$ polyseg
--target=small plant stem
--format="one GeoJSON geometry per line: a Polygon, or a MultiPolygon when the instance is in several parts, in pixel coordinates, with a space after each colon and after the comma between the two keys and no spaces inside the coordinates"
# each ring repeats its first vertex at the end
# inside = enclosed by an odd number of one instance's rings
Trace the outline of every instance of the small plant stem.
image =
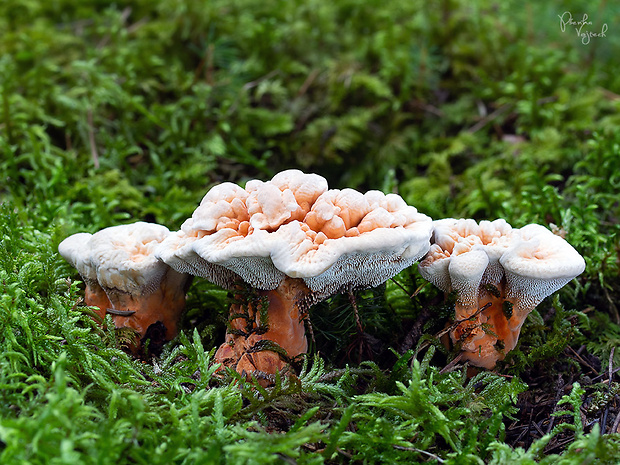
{"type": "Polygon", "coordinates": [[[445,460],[442,459],[436,455],[426,451],[419,449],[411,447],[406,447],[395,445],[392,446],[396,450],[415,452],[428,456],[440,463],[445,463],[445,460]]]}
{"type": "Polygon", "coordinates": [[[2,94],[3,104],[3,108],[4,118],[7,136],[8,141],[9,145],[13,145],[14,143],[10,113],[9,92],[7,86],[4,86],[2,94]]]}
{"type": "Polygon", "coordinates": [[[618,428],[620,425],[620,412],[619,412],[616,417],[610,433],[614,434],[614,433],[618,432],[618,428]]]}
{"type": "Polygon", "coordinates": [[[91,155],[93,159],[94,165],[97,170],[100,167],[98,153],[94,134],[93,119],[92,111],[90,108],[87,113],[88,133],[90,149],[91,149],[91,155]]]}
{"type": "Polygon", "coordinates": [[[445,374],[443,373],[451,372],[456,365],[461,361],[463,354],[459,353],[454,359],[443,368],[440,372],[440,374],[445,374]]]}
{"type": "Polygon", "coordinates": [[[349,288],[348,293],[349,300],[354,310],[354,312],[356,323],[357,328],[359,333],[363,333],[363,329],[359,315],[358,307],[356,301],[355,296],[351,289],[350,290],[349,288]]]}

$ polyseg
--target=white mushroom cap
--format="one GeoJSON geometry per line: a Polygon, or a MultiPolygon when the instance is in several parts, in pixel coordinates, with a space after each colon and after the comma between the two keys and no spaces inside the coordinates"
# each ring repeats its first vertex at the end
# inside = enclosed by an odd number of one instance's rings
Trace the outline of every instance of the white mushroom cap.
{"type": "Polygon", "coordinates": [[[433,284],[442,291],[446,293],[452,292],[452,287],[449,270],[450,258],[450,253],[445,251],[437,244],[432,244],[423,260],[418,264],[418,269],[422,277],[433,284]]]}
{"type": "Polygon", "coordinates": [[[457,292],[459,302],[465,307],[475,310],[477,310],[478,298],[480,283],[489,263],[489,258],[487,254],[484,250],[478,249],[465,253],[452,256],[448,269],[453,290],[457,292]]]}
{"type": "Polygon", "coordinates": [[[472,219],[457,219],[450,218],[433,221],[434,228],[431,247],[428,254],[419,265],[419,270],[423,278],[431,282],[444,292],[460,291],[465,289],[463,279],[471,278],[470,286],[478,287],[485,284],[496,284],[500,282],[504,272],[499,262],[500,258],[514,240],[513,228],[504,220],[500,219],[491,222],[482,220],[479,225],[472,219]],[[481,275],[478,279],[478,272],[471,274],[463,274],[458,270],[467,270],[466,262],[471,260],[471,269],[482,266],[482,262],[486,263],[481,275]],[[455,273],[459,274],[459,286],[453,285],[452,267],[451,262],[458,256],[459,265],[454,267],[455,273]],[[486,255],[486,260],[482,260],[482,254],[486,255]]]}
{"type": "Polygon", "coordinates": [[[275,230],[281,225],[294,220],[302,220],[308,212],[315,201],[321,194],[327,190],[327,181],[322,177],[315,174],[305,174],[298,170],[286,170],[274,176],[271,181],[265,182],[258,180],[247,181],[246,190],[249,194],[246,201],[247,209],[250,216],[250,223],[253,228],[260,229],[275,230]]]}
{"type": "Polygon", "coordinates": [[[78,233],[70,236],[63,240],[59,245],[58,249],[61,256],[74,267],[75,267],[82,278],[89,284],[97,281],[97,273],[95,265],[91,261],[90,251],[88,245],[92,235],[88,233],[78,233]]]}
{"type": "Polygon", "coordinates": [[[347,287],[362,288],[375,286],[385,281],[413,263],[427,252],[432,224],[431,219],[405,203],[399,196],[392,194],[386,195],[378,191],[371,191],[365,194],[349,189],[327,191],[318,198],[307,215],[303,223],[295,221],[281,227],[276,233],[278,239],[271,255],[274,265],[288,276],[304,279],[309,288],[317,294],[328,295],[347,287]]]}
{"type": "MultiPolygon", "coordinates": [[[[206,278],[225,287],[231,287],[238,276],[242,279],[258,289],[267,290],[275,289],[280,283],[284,277],[283,273],[275,268],[270,258],[270,254],[275,237],[265,230],[255,229],[252,233],[246,236],[241,236],[232,230],[223,230],[196,241],[192,244],[193,251],[203,260],[210,265],[215,265],[227,271],[216,279],[206,278]]],[[[217,274],[220,268],[215,268],[209,272],[217,274]]]]}
{"type": "MultiPolygon", "coordinates": [[[[491,222],[486,220],[480,221],[480,232],[484,250],[488,257],[489,263],[481,282],[482,285],[488,284],[497,285],[502,279],[504,275],[504,271],[499,261],[503,254],[510,245],[513,239],[512,227],[504,219],[498,219],[491,222]]],[[[473,249],[476,249],[480,246],[474,246],[473,249]]]]}
{"type": "Polygon", "coordinates": [[[545,298],[562,287],[585,270],[585,262],[583,258],[569,243],[559,236],[555,235],[543,226],[532,224],[521,228],[518,240],[501,257],[500,262],[505,271],[507,280],[508,298],[515,298],[523,308],[533,308],[545,298]]]}
{"type": "Polygon", "coordinates": [[[316,174],[307,174],[295,169],[288,169],[277,174],[272,178],[271,182],[275,185],[282,191],[289,190],[294,194],[296,201],[306,215],[319,196],[328,190],[328,184],[326,179],[316,174]]]}
{"type": "MultiPolygon", "coordinates": [[[[256,288],[266,290],[275,289],[286,275],[303,279],[315,293],[327,294],[348,286],[359,288],[377,285],[410,265],[427,252],[432,226],[432,220],[406,204],[398,195],[373,191],[363,194],[351,189],[327,191],[327,180],[317,175],[305,174],[298,170],[287,170],[277,175],[269,182],[249,180],[243,193],[228,186],[219,190],[212,189],[192,216],[183,226],[179,238],[166,240],[157,252],[158,257],[176,269],[182,269],[204,277],[227,287],[233,285],[233,277],[238,276],[256,288]],[[207,222],[212,215],[205,209],[223,208],[219,195],[236,192],[247,209],[250,226],[242,230],[243,221],[232,227],[219,227],[215,218],[207,222]],[[162,250],[169,245],[172,250],[166,252],[162,250]],[[219,276],[224,269],[229,272],[224,276],[219,276]]],[[[238,205],[235,218],[244,220],[243,209],[238,205]]],[[[233,195],[224,199],[227,205],[232,206],[236,199],[233,195]]]]}
{"type": "Polygon", "coordinates": [[[96,283],[107,291],[114,290],[135,295],[152,293],[159,285],[168,268],[165,264],[157,260],[153,254],[154,250],[170,233],[166,227],[152,223],[137,222],[137,223],[106,228],[94,234],[80,233],[70,236],[59,244],[59,253],[76,268],[88,285],[96,283]]]}
{"type": "Polygon", "coordinates": [[[356,288],[372,287],[380,284],[412,264],[425,254],[429,245],[431,219],[419,213],[419,222],[403,227],[390,228],[380,227],[350,238],[345,236],[335,239],[324,238],[312,231],[307,231],[304,223],[293,222],[278,229],[279,245],[272,253],[272,259],[276,267],[289,276],[303,279],[312,291],[321,295],[329,295],[347,287],[356,288]]]}
{"type": "Polygon", "coordinates": [[[100,286],[107,290],[113,289],[132,294],[148,294],[153,292],[159,285],[168,268],[165,264],[157,260],[153,255],[154,248],[167,237],[170,232],[165,226],[150,223],[138,222],[131,224],[111,227],[101,230],[93,235],[88,244],[90,249],[91,259],[97,270],[97,280],[100,286]]]}
{"type": "Polygon", "coordinates": [[[245,190],[233,183],[227,182],[222,184],[214,186],[203,198],[199,206],[192,215],[192,217],[184,222],[180,229],[190,236],[195,236],[199,233],[208,234],[227,228],[239,229],[241,223],[249,221],[249,215],[245,204],[248,194],[245,190]]]}
{"type": "Polygon", "coordinates": [[[292,191],[287,189],[282,191],[274,184],[257,180],[252,180],[247,183],[246,188],[250,194],[246,202],[250,219],[251,226],[256,229],[275,230],[282,224],[293,218],[299,218],[304,216],[302,209],[298,204],[292,191]]]}
{"type": "Polygon", "coordinates": [[[228,287],[239,277],[234,273],[221,266],[210,263],[205,260],[196,253],[193,248],[193,244],[199,238],[196,236],[189,236],[182,230],[170,234],[169,236],[156,247],[153,253],[154,257],[163,262],[179,273],[202,277],[222,287],[228,287]]]}
{"type": "MultiPolygon", "coordinates": [[[[517,304],[517,311],[528,313],[546,297],[559,289],[584,270],[585,263],[582,257],[563,239],[540,225],[532,224],[516,230],[503,220],[481,221],[479,225],[472,219],[445,219],[434,221],[433,243],[427,255],[418,267],[421,275],[445,292],[457,291],[459,302],[466,307],[484,292],[481,287],[487,284],[498,285],[506,277],[506,297],[517,304]],[[472,295],[473,289],[478,289],[478,295],[472,295]],[[483,274],[479,272],[484,265],[483,274]]],[[[515,321],[523,322],[522,318],[515,321]]]]}

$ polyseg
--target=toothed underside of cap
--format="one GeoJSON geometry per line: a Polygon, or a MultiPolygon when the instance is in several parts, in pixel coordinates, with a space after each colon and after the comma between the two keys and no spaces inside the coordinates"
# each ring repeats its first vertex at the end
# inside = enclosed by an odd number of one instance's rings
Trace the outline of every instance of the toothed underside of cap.
{"type": "Polygon", "coordinates": [[[335,263],[322,273],[313,277],[302,278],[307,286],[315,293],[324,297],[350,289],[361,289],[373,287],[380,285],[417,261],[423,253],[405,258],[400,253],[384,253],[380,254],[372,253],[357,252],[340,256],[335,263]]]}

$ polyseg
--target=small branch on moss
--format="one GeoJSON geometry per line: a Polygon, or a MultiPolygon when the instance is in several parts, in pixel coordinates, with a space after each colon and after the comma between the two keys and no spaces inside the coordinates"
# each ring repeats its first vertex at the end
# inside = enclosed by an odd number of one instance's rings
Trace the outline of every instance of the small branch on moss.
{"type": "MultiPolygon", "coordinates": [[[[242,90],[246,91],[253,88],[257,86],[264,81],[268,80],[280,73],[280,70],[276,69],[253,81],[248,82],[242,86],[242,90]]],[[[240,97],[242,92],[240,92],[226,112],[226,116],[229,116],[235,112],[238,106],[240,97]]]]}
{"type": "MultiPolygon", "coordinates": [[[[611,394],[613,371],[613,360],[615,351],[615,347],[613,347],[610,352],[608,363],[608,393],[611,399],[611,394]]],[[[605,434],[606,427],[607,423],[607,419],[609,414],[609,402],[607,402],[606,406],[601,422],[601,433],[605,434]]]]}
{"type": "Polygon", "coordinates": [[[429,282],[425,282],[418,287],[414,292],[413,294],[409,295],[409,293],[404,287],[404,286],[399,283],[394,278],[390,278],[390,280],[408,295],[410,299],[412,299],[418,295],[425,286],[429,284],[429,282]]]}
{"type": "Polygon", "coordinates": [[[297,464],[298,462],[294,459],[293,458],[282,453],[278,453],[277,455],[282,461],[282,462],[290,464],[297,464]]]}
{"type": "Polygon", "coordinates": [[[14,140],[12,128],[10,107],[8,86],[4,86],[2,94],[3,102],[3,114],[7,136],[8,141],[9,145],[14,145],[14,140]]]}
{"type": "Polygon", "coordinates": [[[510,110],[514,106],[511,104],[505,104],[483,118],[478,121],[478,122],[468,129],[468,132],[474,133],[481,129],[489,123],[503,114],[510,110]]]}
{"type": "MultiPolygon", "coordinates": [[[[603,373],[591,379],[592,383],[593,383],[597,382],[600,378],[604,377],[607,373],[603,373]]],[[[612,374],[614,374],[620,371],[620,367],[616,368],[612,371],[612,374]]],[[[600,382],[603,384],[608,383],[610,382],[609,378],[608,380],[604,380],[600,382]]]]}
{"type": "Polygon", "coordinates": [[[428,307],[423,307],[420,313],[414,322],[412,327],[406,335],[403,341],[399,350],[399,354],[403,354],[413,347],[417,342],[423,334],[423,329],[424,323],[426,323],[432,315],[432,310],[428,307]]]}
{"type": "Polygon", "coordinates": [[[618,309],[605,286],[602,286],[606,298],[612,311],[614,320],[615,323],[620,325],[620,313],[618,309]]]}
{"type": "Polygon", "coordinates": [[[440,463],[445,463],[445,460],[444,460],[438,456],[429,452],[419,449],[411,447],[406,447],[395,445],[392,446],[396,450],[415,452],[425,455],[439,462],[440,463]]]}
{"type": "Polygon", "coordinates": [[[610,352],[610,354],[608,364],[608,369],[609,385],[609,389],[611,389],[611,382],[613,375],[613,360],[615,351],[615,347],[613,347],[610,352]]]}
{"type": "Polygon", "coordinates": [[[574,358],[580,363],[591,370],[594,374],[599,375],[598,371],[594,368],[576,352],[571,346],[567,346],[567,349],[571,349],[569,350],[574,354],[574,358]]]}
{"type": "Polygon", "coordinates": [[[620,99],[620,95],[617,94],[607,89],[600,87],[599,88],[599,89],[607,99],[612,100],[616,100],[620,99]]]}
{"type": "Polygon", "coordinates": [[[611,434],[618,433],[618,428],[620,425],[620,412],[619,412],[616,417],[614,423],[610,432],[611,434]]]}
{"type": "Polygon", "coordinates": [[[559,374],[558,379],[556,383],[557,388],[555,392],[555,398],[553,402],[553,409],[551,412],[549,423],[546,434],[550,434],[555,422],[555,418],[553,415],[558,408],[558,403],[564,391],[564,385],[565,387],[564,381],[561,374],[559,374]]]}
{"type": "Polygon", "coordinates": [[[308,76],[300,88],[297,94],[297,98],[305,94],[311,85],[316,79],[320,73],[320,69],[314,69],[308,76]]]}
{"type": "Polygon", "coordinates": [[[93,118],[92,111],[90,108],[87,113],[88,135],[90,148],[91,150],[91,155],[93,159],[94,165],[97,170],[100,167],[98,153],[95,140],[93,122],[93,118]]]}
{"type": "Polygon", "coordinates": [[[359,312],[355,296],[351,288],[349,288],[348,293],[348,297],[354,312],[358,333],[363,333],[363,329],[359,315],[359,312]]]}
{"type": "Polygon", "coordinates": [[[454,367],[461,361],[463,354],[464,353],[459,353],[456,357],[441,370],[440,373],[441,374],[447,373],[453,371],[454,367]]]}
{"type": "MultiPolygon", "coordinates": [[[[478,309],[475,313],[468,317],[463,319],[457,320],[451,325],[442,330],[433,336],[438,340],[440,339],[451,331],[455,329],[462,323],[473,319],[486,309],[492,305],[492,302],[488,302],[488,303],[478,309]]],[[[426,341],[416,350],[416,355],[422,350],[426,348],[430,345],[430,341],[426,341]]]]}
{"type": "MultiPolygon", "coordinates": [[[[120,19],[120,24],[124,26],[132,12],[132,8],[131,7],[127,7],[121,12],[120,19]]],[[[110,34],[106,34],[99,42],[96,47],[99,50],[107,46],[110,40],[111,36],[110,34]]]]}

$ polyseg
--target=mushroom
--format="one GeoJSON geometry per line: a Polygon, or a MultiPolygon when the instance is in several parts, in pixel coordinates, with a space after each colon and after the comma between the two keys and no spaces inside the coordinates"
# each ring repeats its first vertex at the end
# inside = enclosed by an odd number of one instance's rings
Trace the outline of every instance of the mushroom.
{"type": "Polygon", "coordinates": [[[456,327],[449,333],[453,342],[460,344],[464,358],[474,365],[490,369],[511,350],[515,347],[525,318],[544,298],[555,292],[584,271],[585,261],[568,242],[540,225],[533,224],[514,230],[505,220],[483,221],[479,224],[471,219],[444,219],[435,221],[432,244],[426,256],[419,264],[419,270],[422,276],[446,293],[456,292],[455,314],[456,327]]]}
{"type": "MultiPolygon", "coordinates": [[[[157,344],[175,337],[178,332],[178,322],[185,304],[185,292],[190,281],[190,276],[176,271],[155,258],[153,254],[153,249],[171,233],[165,226],[141,222],[132,224],[110,227],[93,234],[81,233],[75,234],[62,241],[59,246],[59,253],[78,270],[86,285],[85,294],[85,303],[99,308],[96,313],[103,319],[109,313],[117,328],[128,327],[135,329],[142,340],[148,337],[157,344]]],[[[138,340],[133,342],[132,349],[137,350],[139,346],[138,340]]]]}
{"type": "MultiPolygon", "coordinates": [[[[288,170],[278,174],[270,181],[248,181],[244,192],[237,190],[237,198],[245,203],[246,209],[238,209],[236,218],[241,220],[219,230],[206,227],[207,223],[199,223],[196,218],[208,218],[215,214],[211,203],[202,202],[192,216],[194,220],[185,224],[184,241],[174,245],[172,239],[163,241],[155,255],[173,267],[187,269],[176,261],[187,256],[197,274],[242,294],[238,287],[239,278],[253,287],[251,300],[231,306],[226,340],[217,351],[216,360],[243,373],[251,374],[256,371],[272,374],[286,366],[287,360],[307,351],[304,320],[311,305],[339,291],[376,286],[415,262],[427,252],[433,221],[404,202],[399,196],[373,191],[363,194],[351,189],[329,190],[325,179],[315,174],[305,174],[298,170],[288,170]],[[179,253],[185,246],[193,252],[179,253]],[[176,253],[165,249],[169,246],[176,247],[176,253]]],[[[216,197],[219,186],[215,186],[206,196],[216,197]]]]}

